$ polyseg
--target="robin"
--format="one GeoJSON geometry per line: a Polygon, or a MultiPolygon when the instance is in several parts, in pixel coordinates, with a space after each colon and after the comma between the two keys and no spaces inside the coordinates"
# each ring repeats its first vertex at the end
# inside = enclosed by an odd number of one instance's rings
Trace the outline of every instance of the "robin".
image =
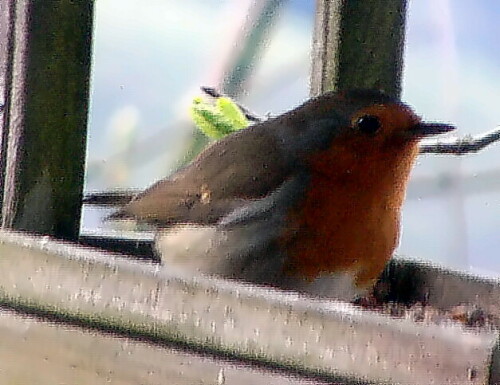
{"type": "Polygon", "coordinates": [[[118,218],[133,218],[157,226],[156,246],[165,265],[202,274],[215,275],[349,300],[371,288],[393,254],[399,238],[400,213],[410,172],[418,153],[418,143],[422,138],[451,131],[455,127],[441,123],[424,123],[406,104],[375,90],[352,90],[343,92],[330,92],[315,98],[288,112],[234,133],[210,145],[192,162],[172,175],[152,185],[111,217],[118,218]]]}

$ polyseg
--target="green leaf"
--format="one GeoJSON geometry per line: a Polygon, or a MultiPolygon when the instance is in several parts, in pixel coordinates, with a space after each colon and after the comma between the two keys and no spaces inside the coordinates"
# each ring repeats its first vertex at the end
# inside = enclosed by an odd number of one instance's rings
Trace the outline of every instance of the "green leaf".
{"type": "Polygon", "coordinates": [[[190,114],[197,127],[207,136],[212,139],[219,139],[233,132],[248,126],[249,124],[246,118],[238,106],[230,99],[226,97],[217,98],[215,105],[209,103],[200,97],[195,97],[190,108],[190,114]]]}
{"type": "Polygon", "coordinates": [[[216,106],[222,114],[226,118],[231,122],[235,128],[234,131],[244,128],[248,127],[249,123],[245,116],[237,104],[233,102],[230,98],[226,97],[221,97],[216,100],[216,106]]]}

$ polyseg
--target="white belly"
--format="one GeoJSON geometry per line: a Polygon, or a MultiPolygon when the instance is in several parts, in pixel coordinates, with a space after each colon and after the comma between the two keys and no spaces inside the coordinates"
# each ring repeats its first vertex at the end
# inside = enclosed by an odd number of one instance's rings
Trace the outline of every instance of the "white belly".
{"type": "Polygon", "coordinates": [[[249,230],[245,228],[237,230],[218,230],[216,226],[210,226],[200,227],[185,225],[159,232],[156,237],[156,247],[161,256],[162,262],[166,269],[170,268],[194,275],[215,275],[267,285],[280,287],[286,290],[294,290],[315,296],[328,297],[349,301],[367,291],[354,286],[353,275],[348,273],[322,276],[312,281],[308,281],[299,277],[290,276],[283,274],[283,256],[274,249],[258,248],[261,239],[253,239],[243,236],[242,231],[249,230]]]}

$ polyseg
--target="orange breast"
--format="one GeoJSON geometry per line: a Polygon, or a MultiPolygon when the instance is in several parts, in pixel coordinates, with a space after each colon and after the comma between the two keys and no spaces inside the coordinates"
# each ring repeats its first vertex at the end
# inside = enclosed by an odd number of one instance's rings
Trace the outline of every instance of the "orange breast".
{"type": "Polygon", "coordinates": [[[288,232],[282,240],[288,257],[287,271],[312,279],[323,274],[334,273],[340,271],[350,271],[355,275],[358,286],[368,286],[378,277],[398,243],[400,210],[404,197],[408,177],[418,150],[415,144],[393,152],[375,153],[365,152],[363,157],[356,159],[352,153],[339,149],[318,154],[310,160],[312,176],[307,192],[296,208],[288,217],[288,232]]]}

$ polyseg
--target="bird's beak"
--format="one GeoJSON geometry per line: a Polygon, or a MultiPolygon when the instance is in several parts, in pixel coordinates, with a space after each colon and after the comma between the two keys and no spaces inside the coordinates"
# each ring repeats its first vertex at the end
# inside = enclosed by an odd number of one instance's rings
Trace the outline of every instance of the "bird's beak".
{"type": "Polygon", "coordinates": [[[424,138],[424,137],[447,133],[456,129],[455,126],[443,123],[430,123],[420,122],[414,126],[410,129],[408,133],[414,138],[424,138]]]}

